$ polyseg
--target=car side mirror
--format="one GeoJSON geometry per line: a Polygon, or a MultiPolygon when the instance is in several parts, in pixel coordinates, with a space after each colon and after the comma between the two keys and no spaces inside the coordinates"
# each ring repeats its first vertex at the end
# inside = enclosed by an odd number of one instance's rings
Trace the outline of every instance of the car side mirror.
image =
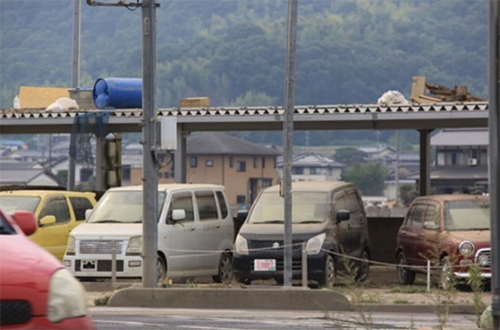
{"type": "Polygon", "coordinates": [[[87,209],[85,212],[85,220],[86,220],[90,217],[90,213],[91,214],[93,209],[87,209]]]}
{"type": "Polygon", "coordinates": [[[26,236],[28,236],[32,234],[37,230],[35,217],[34,216],[32,212],[26,211],[15,211],[12,213],[10,213],[11,217],[20,228],[26,236]]]}
{"type": "Polygon", "coordinates": [[[174,221],[178,221],[186,219],[186,213],[184,209],[176,209],[172,210],[172,220],[174,221]]]}
{"type": "Polygon", "coordinates": [[[338,211],[337,212],[336,219],[338,224],[339,223],[343,221],[348,221],[350,218],[350,212],[347,210],[342,209],[338,211]]]}
{"type": "Polygon", "coordinates": [[[39,220],[39,224],[41,227],[51,225],[56,223],[56,217],[52,215],[48,215],[39,220]]]}
{"type": "Polygon", "coordinates": [[[435,222],[431,221],[425,221],[423,224],[424,229],[431,230],[437,230],[439,228],[437,224],[435,222]]]}

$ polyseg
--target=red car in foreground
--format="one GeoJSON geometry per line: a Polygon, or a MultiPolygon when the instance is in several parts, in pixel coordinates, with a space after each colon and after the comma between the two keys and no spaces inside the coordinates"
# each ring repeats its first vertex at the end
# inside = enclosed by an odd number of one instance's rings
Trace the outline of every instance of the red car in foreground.
{"type": "Polygon", "coordinates": [[[64,268],[60,261],[39,246],[29,240],[26,236],[32,234],[36,229],[35,219],[31,212],[23,211],[17,211],[9,215],[0,208],[0,329],[95,329],[92,321],[87,312],[86,292],[80,282],[74,278],[70,272],[64,268]]]}

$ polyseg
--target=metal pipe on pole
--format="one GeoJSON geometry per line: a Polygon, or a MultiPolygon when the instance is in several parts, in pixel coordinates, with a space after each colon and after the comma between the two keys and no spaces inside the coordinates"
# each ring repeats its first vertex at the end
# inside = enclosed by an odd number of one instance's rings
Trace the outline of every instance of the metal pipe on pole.
{"type": "Polygon", "coordinates": [[[499,145],[499,129],[500,125],[499,112],[500,71],[499,60],[500,51],[499,32],[500,28],[499,19],[499,2],[491,0],[489,4],[489,66],[488,70],[489,76],[489,174],[489,190],[491,205],[490,211],[491,219],[491,243],[492,277],[491,281],[492,301],[492,309],[493,329],[500,329],[500,243],[500,226],[499,213],[500,196],[499,157],[500,152],[499,145]]]}
{"type": "Polygon", "coordinates": [[[292,276],[292,198],[291,189],[292,183],[291,176],[293,141],[293,115],[294,111],[295,63],[296,38],[297,32],[297,0],[289,0],[288,6],[287,27],[286,60],[285,87],[285,112],[283,132],[284,148],[283,181],[284,209],[284,286],[291,286],[292,276]]]}
{"type": "MultiPolygon", "coordinates": [[[[72,60],[72,76],[71,88],[77,88],[79,84],[79,80],[80,70],[79,66],[80,60],[80,43],[81,11],[81,0],[74,0],[73,30],[73,37],[72,60]]],[[[75,159],[70,155],[68,158],[69,163],[68,167],[67,186],[67,190],[74,190],[75,186],[75,159]]],[[[76,137],[74,134],[70,134],[70,140],[71,138],[70,146],[75,145],[75,141],[76,137]]]]}
{"type": "Polygon", "coordinates": [[[143,261],[142,270],[142,281],[143,287],[157,287],[156,263],[157,257],[157,236],[158,182],[155,155],[157,140],[156,136],[157,122],[155,93],[156,89],[156,78],[155,74],[156,62],[156,7],[155,0],[143,0],[142,5],[142,20],[143,42],[142,48],[143,68],[143,88],[142,92],[143,118],[142,136],[143,148],[143,237],[142,257],[143,261]]]}

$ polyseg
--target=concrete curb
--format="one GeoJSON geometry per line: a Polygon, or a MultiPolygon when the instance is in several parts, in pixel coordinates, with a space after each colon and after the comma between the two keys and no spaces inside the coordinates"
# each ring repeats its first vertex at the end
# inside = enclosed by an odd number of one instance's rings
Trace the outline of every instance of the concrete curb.
{"type": "Polygon", "coordinates": [[[108,301],[108,306],[117,307],[144,307],[212,309],[255,309],[278,310],[313,310],[326,311],[330,310],[341,311],[352,311],[350,302],[343,294],[330,290],[313,290],[297,288],[267,289],[221,289],[199,288],[195,289],[159,288],[127,288],[115,292],[108,301]]]}

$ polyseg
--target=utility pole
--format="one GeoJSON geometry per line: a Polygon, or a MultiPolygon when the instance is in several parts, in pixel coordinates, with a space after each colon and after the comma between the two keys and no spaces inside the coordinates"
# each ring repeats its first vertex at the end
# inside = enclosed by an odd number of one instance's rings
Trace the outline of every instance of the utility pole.
{"type": "Polygon", "coordinates": [[[292,276],[292,217],[291,170],[292,164],[293,132],[294,94],[295,55],[297,27],[297,0],[289,0],[288,6],[287,29],[286,60],[285,95],[285,104],[284,131],[283,135],[284,141],[284,156],[283,179],[284,209],[284,286],[291,286],[292,276]]]}
{"type": "Polygon", "coordinates": [[[500,28],[499,15],[499,2],[491,0],[489,4],[489,66],[488,70],[489,76],[489,144],[490,148],[489,153],[489,183],[490,205],[491,227],[491,259],[492,263],[491,267],[492,277],[491,281],[492,301],[492,309],[493,329],[500,329],[500,241],[500,222],[499,218],[500,190],[500,182],[498,165],[500,152],[499,145],[499,137],[500,117],[499,119],[500,98],[499,94],[500,88],[499,82],[500,76],[499,56],[500,52],[499,32],[500,28]]]}
{"type": "MultiPolygon", "coordinates": [[[[80,37],[81,15],[81,0],[74,0],[73,30],[73,40],[72,63],[72,78],[71,87],[76,89],[79,84],[79,77],[80,47],[80,37]]],[[[68,167],[67,186],[67,190],[74,190],[75,186],[75,173],[76,161],[70,154],[68,158],[69,163],[68,167]]],[[[71,138],[70,146],[74,146],[76,137],[74,133],[70,133],[70,140],[71,138]]]]}
{"type": "Polygon", "coordinates": [[[101,2],[97,2],[93,0],[86,0],[88,5],[93,6],[117,6],[129,8],[142,7],[142,30],[143,34],[142,41],[142,77],[143,82],[142,99],[143,114],[142,129],[143,159],[143,225],[142,268],[142,281],[143,287],[157,287],[156,263],[157,259],[157,238],[158,194],[158,179],[156,173],[155,150],[156,152],[158,142],[157,137],[157,122],[155,92],[156,90],[156,77],[155,73],[156,65],[156,5],[155,0],[143,0],[142,3],[138,2],[134,2],[126,3],[121,0],[115,3],[101,2]]]}

